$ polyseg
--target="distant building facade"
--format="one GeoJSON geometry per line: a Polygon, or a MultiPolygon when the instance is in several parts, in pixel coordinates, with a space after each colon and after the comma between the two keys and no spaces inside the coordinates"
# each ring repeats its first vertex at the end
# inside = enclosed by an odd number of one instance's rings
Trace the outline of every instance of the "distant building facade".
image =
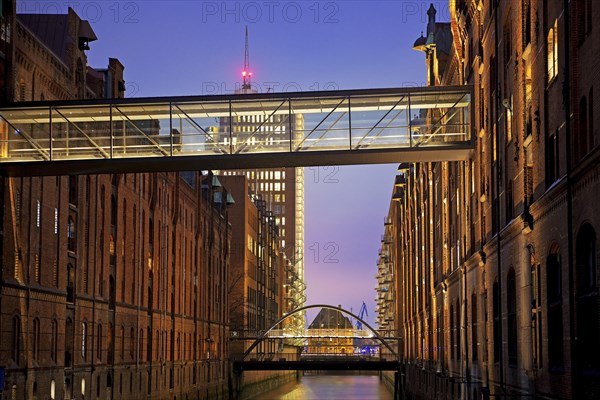
{"type": "MultiPolygon", "coordinates": [[[[224,397],[228,390],[229,318],[227,285],[231,228],[228,218],[226,188],[216,187],[198,172],[181,173],[131,174],[30,178],[3,178],[0,186],[2,206],[0,305],[0,371],[4,376],[4,399],[36,398],[166,398],[189,396],[204,398],[224,397]]],[[[87,67],[86,50],[95,37],[88,22],[80,19],[70,8],[67,15],[14,15],[14,2],[3,1],[1,26],[11,30],[1,32],[4,71],[3,94],[7,100],[60,100],[124,96],[123,66],[117,59],[110,59],[108,67],[100,70],[87,67]]],[[[8,134],[10,128],[1,126],[2,134],[8,134]]]]}
{"type": "Polygon", "coordinates": [[[527,0],[501,2],[466,0],[449,2],[451,21],[447,24],[436,23],[434,6],[430,7],[427,35],[418,39],[414,47],[426,53],[429,85],[473,84],[473,115],[476,149],[467,162],[414,164],[400,168],[406,178],[406,186],[395,188],[386,229],[392,236],[393,289],[396,297],[393,324],[404,333],[403,358],[407,361],[404,387],[411,396],[421,398],[474,398],[531,396],[547,399],[594,399],[600,397],[600,347],[596,338],[600,337],[598,234],[600,223],[597,201],[600,196],[600,143],[596,67],[600,46],[600,36],[594,33],[600,20],[600,5],[591,0],[555,1],[527,0]],[[451,31],[452,43],[444,40],[451,31]]]}
{"type": "MultiPolygon", "coordinates": [[[[279,231],[272,213],[267,209],[265,201],[250,191],[246,176],[242,175],[216,177],[231,193],[235,202],[229,212],[232,228],[231,263],[229,278],[230,304],[230,321],[231,329],[247,335],[250,331],[256,333],[268,329],[283,316],[284,304],[285,260],[279,246],[279,231]]],[[[257,348],[256,353],[275,354],[278,350],[274,341],[260,343],[257,348]]],[[[241,354],[250,346],[252,342],[243,342],[237,349],[234,342],[231,346],[232,355],[241,354]]]]}
{"type": "Polygon", "coordinates": [[[322,308],[309,326],[307,332],[308,338],[308,354],[354,354],[353,327],[351,321],[338,310],[326,308],[322,308]]]}

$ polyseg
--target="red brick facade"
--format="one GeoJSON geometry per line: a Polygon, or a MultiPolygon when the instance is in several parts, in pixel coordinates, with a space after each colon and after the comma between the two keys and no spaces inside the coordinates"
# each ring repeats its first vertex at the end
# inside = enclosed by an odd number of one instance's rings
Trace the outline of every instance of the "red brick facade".
{"type": "Polygon", "coordinates": [[[600,196],[600,144],[596,65],[600,52],[600,35],[595,34],[600,17],[600,6],[594,1],[525,0],[519,1],[453,0],[449,2],[452,19],[446,28],[438,23],[435,32],[448,28],[453,34],[452,46],[423,47],[429,62],[437,58],[444,60],[430,70],[429,84],[468,84],[474,86],[473,115],[476,149],[468,162],[415,164],[403,171],[407,179],[399,202],[391,202],[389,234],[393,237],[391,256],[394,267],[395,327],[404,331],[405,390],[416,398],[454,398],[473,399],[488,396],[591,399],[600,397],[600,347],[598,343],[600,320],[597,237],[600,225],[597,201],[600,196]]]}
{"type": "MultiPolygon", "coordinates": [[[[130,174],[32,178],[3,178],[2,183],[2,274],[0,284],[0,367],[5,375],[4,399],[38,398],[166,398],[177,397],[213,398],[228,393],[229,316],[227,283],[231,232],[226,205],[219,200],[227,197],[223,188],[216,188],[197,172],[180,173],[130,174]]],[[[35,34],[36,22],[49,16],[15,17],[13,4],[10,14],[3,15],[2,23],[8,21],[13,39],[4,60],[11,61],[5,76],[5,91],[13,100],[46,100],[124,96],[123,67],[117,59],[110,59],[106,70],[88,69],[85,51],[86,25],[72,10],[60,20],[66,24],[65,46],[59,54],[35,34]]]]}

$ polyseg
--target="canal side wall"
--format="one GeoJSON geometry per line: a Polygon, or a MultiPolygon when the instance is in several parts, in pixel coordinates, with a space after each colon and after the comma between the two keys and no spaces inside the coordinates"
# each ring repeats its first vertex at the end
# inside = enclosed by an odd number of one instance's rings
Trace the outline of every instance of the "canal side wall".
{"type": "Polygon", "coordinates": [[[384,386],[389,392],[393,394],[394,392],[394,372],[384,371],[383,371],[381,375],[381,380],[384,386]]]}
{"type": "Polygon", "coordinates": [[[266,392],[276,389],[284,384],[296,381],[296,371],[247,371],[243,373],[243,378],[239,400],[247,400],[252,399],[266,392]]]}

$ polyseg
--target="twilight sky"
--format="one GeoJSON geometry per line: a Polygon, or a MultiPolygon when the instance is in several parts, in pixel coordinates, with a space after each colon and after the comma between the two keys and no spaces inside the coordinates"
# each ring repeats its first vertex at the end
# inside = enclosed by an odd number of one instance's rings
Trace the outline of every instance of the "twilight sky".
{"type": "MultiPolygon", "coordinates": [[[[128,97],[213,94],[230,94],[239,86],[244,54],[244,31],[247,24],[250,35],[250,61],[255,85],[259,91],[284,91],[425,86],[424,55],[411,49],[414,41],[426,27],[429,1],[353,1],[288,1],[118,0],[65,0],[47,1],[18,0],[17,13],[65,13],[69,5],[84,19],[89,19],[99,40],[90,44],[89,64],[98,68],[106,67],[109,57],[116,57],[124,64],[128,97]]],[[[376,263],[384,219],[388,210],[396,165],[305,168],[305,255],[308,304],[327,303],[358,311],[363,301],[367,304],[370,322],[374,321],[376,263]]],[[[432,1],[438,12],[437,21],[449,20],[446,0],[432,1]]],[[[316,313],[308,313],[309,322],[316,313]]]]}

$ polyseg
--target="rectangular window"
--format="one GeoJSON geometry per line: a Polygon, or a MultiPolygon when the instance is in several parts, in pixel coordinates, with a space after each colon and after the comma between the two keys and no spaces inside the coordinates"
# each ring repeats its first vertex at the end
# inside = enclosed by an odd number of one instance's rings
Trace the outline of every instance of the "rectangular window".
{"type": "Polygon", "coordinates": [[[512,118],[513,110],[512,112],[513,102],[513,98],[512,95],[508,101],[509,101],[508,107],[506,107],[506,141],[507,143],[511,142],[512,138],[512,133],[513,127],[512,118]]]}
{"type": "Polygon", "coordinates": [[[557,76],[558,72],[558,29],[557,20],[555,20],[553,27],[549,30],[547,38],[547,61],[548,83],[549,83],[557,76]]]}

